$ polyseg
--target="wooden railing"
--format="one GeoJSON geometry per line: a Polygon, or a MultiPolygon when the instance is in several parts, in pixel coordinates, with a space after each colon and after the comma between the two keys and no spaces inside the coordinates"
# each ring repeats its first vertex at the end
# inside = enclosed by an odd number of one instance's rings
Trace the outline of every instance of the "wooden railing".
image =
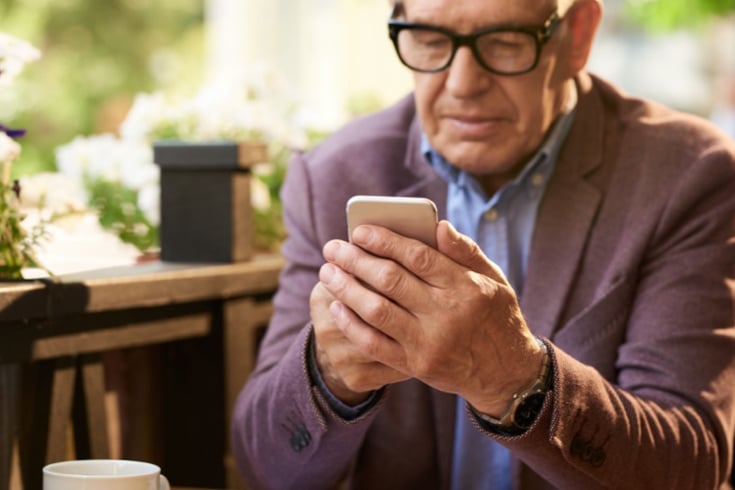
{"type": "Polygon", "coordinates": [[[282,262],[279,256],[267,256],[240,263],[213,265],[192,265],[155,262],[59,277],[48,281],[0,282],[0,490],[33,490],[41,488],[41,468],[46,463],[63,459],[117,457],[144,459],[159,464],[174,486],[242,488],[231,458],[229,442],[230,413],[236,396],[253,367],[258,339],[271,314],[271,298],[276,289],[282,262]]]}

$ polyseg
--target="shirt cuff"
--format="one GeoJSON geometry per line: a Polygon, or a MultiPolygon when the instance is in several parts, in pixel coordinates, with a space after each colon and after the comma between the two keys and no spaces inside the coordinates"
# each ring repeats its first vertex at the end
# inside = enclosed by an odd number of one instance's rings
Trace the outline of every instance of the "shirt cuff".
{"type": "Polygon", "coordinates": [[[377,402],[382,390],[373,391],[367,399],[359,404],[354,406],[345,404],[330,391],[323,378],[317,364],[313,328],[308,340],[307,355],[307,365],[309,374],[311,381],[320,391],[333,411],[339,416],[345,420],[350,421],[358,418],[369,411],[377,402]]]}

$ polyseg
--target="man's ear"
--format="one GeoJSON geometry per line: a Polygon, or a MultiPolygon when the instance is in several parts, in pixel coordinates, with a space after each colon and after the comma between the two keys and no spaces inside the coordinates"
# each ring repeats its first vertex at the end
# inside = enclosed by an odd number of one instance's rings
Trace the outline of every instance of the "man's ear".
{"type": "Polygon", "coordinates": [[[587,63],[594,40],[596,32],[602,17],[603,8],[600,0],[579,0],[572,5],[567,15],[567,19],[569,34],[569,65],[573,72],[577,73],[583,69],[587,63]]]}

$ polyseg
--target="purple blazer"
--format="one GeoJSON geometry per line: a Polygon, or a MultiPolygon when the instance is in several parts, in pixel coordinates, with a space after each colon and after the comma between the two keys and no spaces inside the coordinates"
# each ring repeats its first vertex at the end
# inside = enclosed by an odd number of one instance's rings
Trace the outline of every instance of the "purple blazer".
{"type": "MultiPolygon", "coordinates": [[[[493,436],[513,452],[515,489],[676,489],[726,489],[730,469],[735,419],[735,144],[704,120],[630,97],[597,78],[584,73],[577,79],[579,98],[576,118],[562,150],[539,210],[521,304],[531,330],[553,342],[554,386],[536,425],[520,437],[493,436]]],[[[423,196],[433,199],[442,213],[446,206],[447,185],[420,156],[420,133],[412,97],[386,110],[352,123],[311,152],[293,157],[282,193],[289,236],[281,250],[287,262],[275,300],[275,312],[260,351],[256,368],[241,394],[234,413],[233,440],[238,465],[250,486],[260,489],[328,489],[345,480],[355,489],[448,489],[453,447],[455,398],[412,380],[387,387],[377,404],[358,420],[344,421],[333,412],[307,376],[306,347],[310,333],[309,296],[322,261],[321,246],[331,238],[346,238],[345,203],[354,193],[423,196]]]]}

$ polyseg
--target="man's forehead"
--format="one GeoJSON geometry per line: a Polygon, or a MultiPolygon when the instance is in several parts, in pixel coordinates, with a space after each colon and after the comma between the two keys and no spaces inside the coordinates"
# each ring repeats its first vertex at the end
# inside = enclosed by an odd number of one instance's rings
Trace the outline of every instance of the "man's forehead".
{"type": "Polygon", "coordinates": [[[469,32],[500,24],[523,24],[534,25],[546,18],[555,11],[563,14],[564,10],[560,10],[556,7],[559,1],[575,1],[573,0],[424,0],[395,0],[394,5],[393,15],[411,22],[425,23],[438,25],[459,31],[465,31],[469,32]]]}
{"type": "Polygon", "coordinates": [[[531,7],[545,8],[557,6],[560,9],[564,9],[574,3],[577,0],[388,0],[391,7],[398,5],[416,5],[429,7],[442,8],[442,6],[450,6],[460,4],[465,4],[479,8],[489,5],[496,4],[499,9],[510,4],[526,3],[531,7]]]}
{"type": "Polygon", "coordinates": [[[421,17],[438,15],[447,16],[460,13],[476,15],[496,15],[501,16],[505,15],[524,14],[533,17],[537,17],[536,13],[546,14],[556,9],[560,12],[566,11],[566,4],[570,4],[577,0],[391,0],[389,4],[396,9],[395,13],[421,17]]]}

